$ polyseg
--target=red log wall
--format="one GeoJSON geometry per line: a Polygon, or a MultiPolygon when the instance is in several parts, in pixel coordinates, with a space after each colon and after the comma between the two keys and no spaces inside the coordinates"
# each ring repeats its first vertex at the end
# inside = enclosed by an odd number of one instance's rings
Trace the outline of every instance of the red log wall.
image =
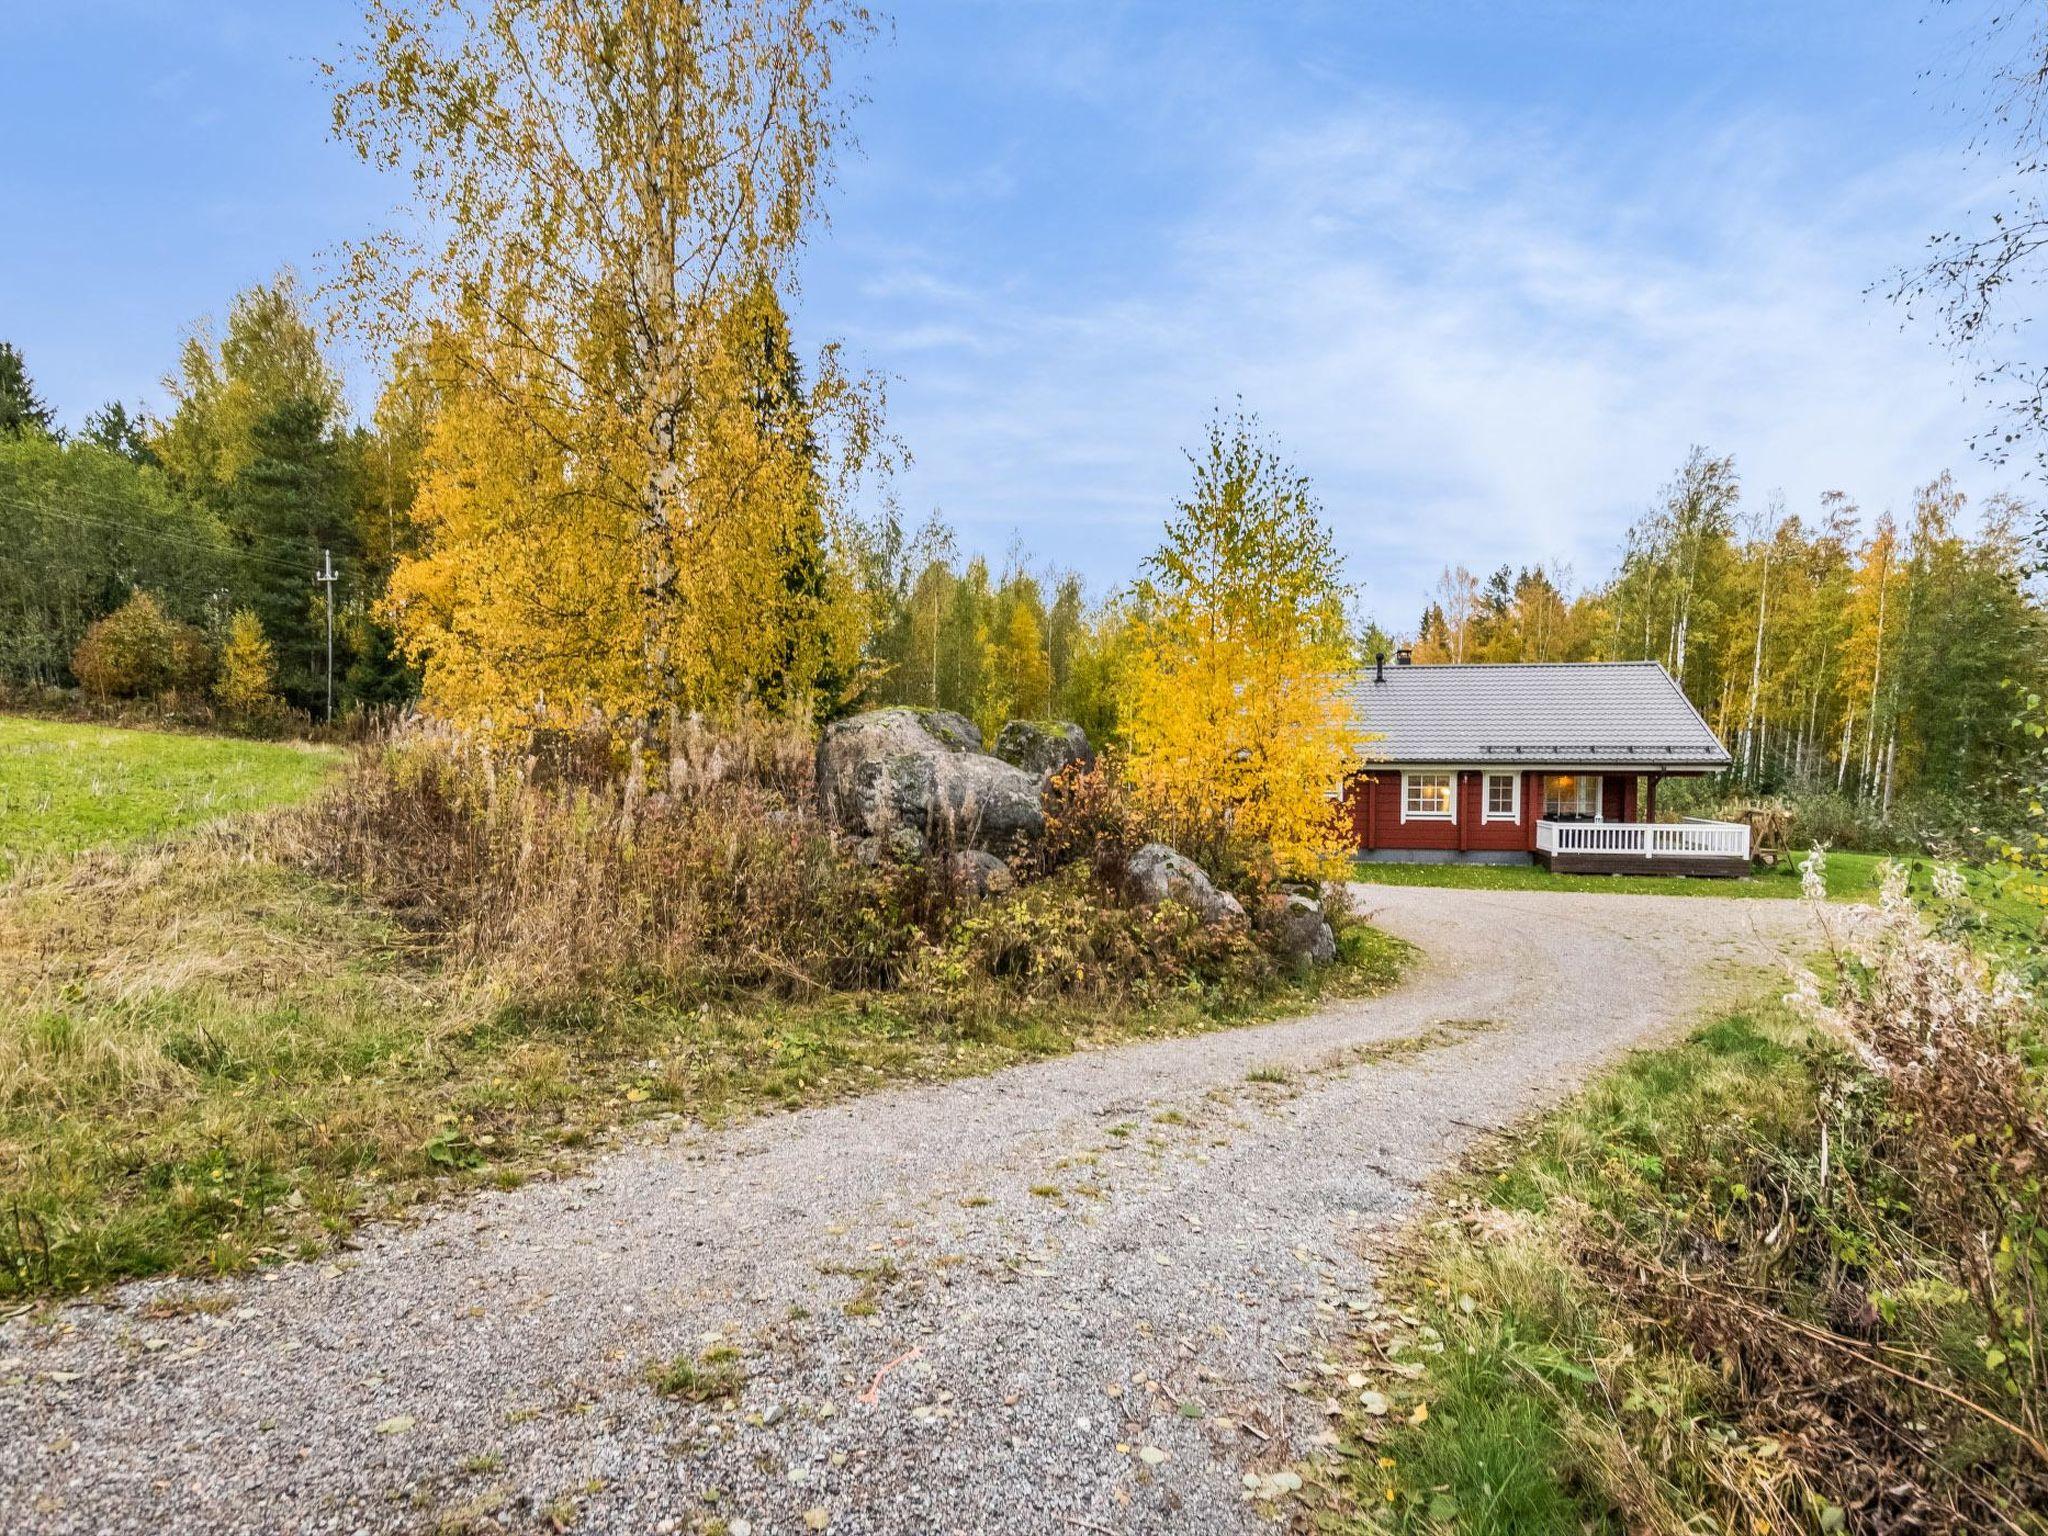
{"type": "MultiPolygon", "coordinates": [[[[1356,774],[1347,782],[1345,798],[1356,848],[1364,852],[1378,849],[1534,851],[1536,823],[1542,814],[1543,774],[1523,772],[1519,818],[1515,823],[1484,820],[1484,770],[1457,771],[1457,821],[1402,821],[1401,772],[1384,768],[1356,774]]],[[[1611,821],[1634,821],[1638,813],[1638,784],[1633,775],[1606,775],[1602,795],[1602,814],[1611,821]]]]}

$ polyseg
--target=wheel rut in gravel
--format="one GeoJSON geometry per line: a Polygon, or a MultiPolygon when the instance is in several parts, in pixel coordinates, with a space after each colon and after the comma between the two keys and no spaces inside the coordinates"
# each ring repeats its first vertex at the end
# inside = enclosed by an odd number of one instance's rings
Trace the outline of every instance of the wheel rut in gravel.
{"type": "Polygon", "coordinates": [[[338,1259],[203,1286],[159,1281],[0,1327],[1,1530],[26,1532],[631,1531],[1057,1532],[1270,1530],[1244,1481],[1309,1453],[1326,1423],[1326,1376],[1351,1314],[1371,1306],[1373,1253],[1424,1183],[1483,1133],[1554,1101],[1620,1050],[1672,1033],[1806,937],[1808,917],[1794,902],[1372,887],[1359,894],[1385,927],[1423,947],[1416,973],[1392,993],[1277,1024],[1083,1054],[958,1083],[908,1089],[621,1150],[567,1181],[448,1203],[414,1226],[374,1230],[338,1259]],[[692,1365],[660,1394],[647,1372],[679,1357],[692,1365]]]}

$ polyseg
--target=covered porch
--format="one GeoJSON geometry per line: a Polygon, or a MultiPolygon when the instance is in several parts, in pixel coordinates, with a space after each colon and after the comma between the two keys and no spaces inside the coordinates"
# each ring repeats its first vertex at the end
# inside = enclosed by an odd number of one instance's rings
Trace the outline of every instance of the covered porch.
{"type": "Polygon", "coordinates": [[[1349,691],[1363,762],[1341,788],[1359,860],[1372,862],[1521,863],[1572,873],[1732,876],[1747,873],[1751,848],[1748,826],[1658,816],[1658,791],[1666,781],[1725,772],[1731,756],[1671,677],[1658,662],[1410,664],[1398,653],[1394,665],[1359,674],[1349,691]]]}
{"type": "Polygon", "coordinates": [[[1539,865],[1561,873],[1694,875],[1736,877],[1750,872],[1750,826],[1689,817],[1673,822],[1538,819],[1535,829],[1534,858],[1539,865]]]}

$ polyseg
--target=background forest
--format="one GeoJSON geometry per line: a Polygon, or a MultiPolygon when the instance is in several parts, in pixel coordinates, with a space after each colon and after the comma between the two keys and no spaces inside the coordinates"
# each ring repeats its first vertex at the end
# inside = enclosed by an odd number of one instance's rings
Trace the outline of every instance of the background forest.
{"type": "MultiPolygon", "coordinates": [[[[1735,459],[1696,449],[1630,531],[1613,572],[1582,586],[1562,567],[1447,569],[1411,631],[1352,617],[1344,644],[1359,663],[1405,642],[1420,663],[1659,659],[1736,754],[1730,781],[1696,787],[1701,802],[1764,794],[1794,798],[1810,834],[1884,845],[1957,837],[2016,818],[2030,751],[2014,695],[2048,690],[2042,519],[2015,497],[1970,508],[1944,473],[1873,516],[1844,492],[1803,513],[1744,490],[1735,459]]],[[[368,422],[352,421],[300,289],[288,272],[235,298],[220,334],[200,321],[164,384],[172,410],[157,420],[112,401],[65,433],[13,347],[0,354],[0,681],[15,691],[78,689],[273,726],[280,716],[231,690],[233,619],[260,626],[276,706],[317,719],[326,712],[326,587],[315,579],[325,553],[334,561],[334,710],[340,717],[417,698],[432,639],[403,644],[392,576],[410,562],[409,592],[431,600],[440,560],[477,558],[417,505],[434,473],[433,420],[445,397],[420,351],[402,351],[368,422]],[[158,644],[184,634],[188,660],[79,675],[81,643],[141,592],[170,620],[158,644]]],[[[824,719],[886,702],[959,710],[992,734],[1007,718],[1071,718],[1097,739],[1119,741],[1147,603],[1142,586],[1090,595],[1079,577],[1014,546],[999,562],[963,549],[946,523],[828,515],[814,417],[778,302],[756,295],[746,346],[762,430],[795,445],[798,516],[763,573],[764,648],[743,661],[736,694],[824,719]]],[[[561,659],[562,677],[602,663],[572,652],[561,659]]],[[[570,622],[536,613],[535,631],[570,622]]]]}
{"type": "MultiPolygon", "coordinates": [[[[1697,802],[1784,794],[1800,807],[1799,836],[1877,846],[1974,841],[2025,822],[2038,769],[2029,700],[2048,690],[2048,519],[2010,496],[1972,508],[1938,465],[1924,485],[1833,490],[1807,509],[1743,486],[1735,457],[1696,447],[1626,535],[1613,570],[1580,582],[1563,566],[1447,571],[1412,629],[1372,622],[1358,602],[1372,553],[1339,545],[1312,489],[1252,418],[1219,412],[1190,452],[1191,492],[1160,491],[1161,547],[1116,591],[1090,593],[1053,551],[966,551],[939,514],[913,530],[888,493],[906,449],[888,430],[884,382],[793,336],[785,304],[821,214],[852,104],[834,72],[877,25],[864,7],[716,6],[716,48],[680,13],[628,11],[609,21],[539,1],[462,10],[398,6],[327,69],[337,140],[408,189],[406,219],[346,246],[326,287],[308,296],[288,270],[234,297],[222,325],[198,320],[164,378],[161,419],[113,401],[65,432],[17,349],[0,342],[0,687],[94,709],[140,707],[262,731],[420,701],[429,715],[506,746],[538,729],[599,723],[621,748],[675,719],[768,715],[811,725],[884,703],[958,710],[991,736],[1006,719],[1066,718],[1128,755],[1156,810],[1223,804],[1297,846],[1354,749],[1336,717],[1331,677],[1407,642],[1420,663],[1659,659],[1735,753],[1726,782],[1690,786],[1697,802]],[[384,370],[368,420],[355,420],[316,317],[384,370]],[[1292,808],[1277,820],[1249,807],[1272,791],[1292,808]],[[618,167],[677,167],[626,185],[618,167]],[[659,113],[619,113],[618,101],[668,103],[659,113]]],[[[1968,250],[1927,282],[1969,283],[1968,250]]]]}

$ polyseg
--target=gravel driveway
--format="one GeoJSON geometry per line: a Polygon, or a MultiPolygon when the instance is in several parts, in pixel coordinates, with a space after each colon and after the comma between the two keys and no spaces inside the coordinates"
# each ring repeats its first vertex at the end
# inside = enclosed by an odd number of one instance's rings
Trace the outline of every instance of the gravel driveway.
{"type": "Polygon", "coordinates": [[[1243,1478],[1300,1456],[1324,1425],[1316,1366],[1370,1294],[1375,1236],[1475,1134],[1553,1100],[1616,1051],[1681,1027],[1809,929],[1798,902],[1367,887],[1359,894],[1385,927],[1422,945],[1427,958],[1396,992],[1286,1023],[1083,1054],[945,1086],[910,1089],[617,1152],[576,1179],[450,1203],[413,1227],[379,1229],[335,1264],[296,1265],[215,1286],[145,1283],[98,1304],[0,1326],[0,1529],[8,1532],[513,1530],[782,1532],[1228,1532],[1262,1527],[1243,1478]],[[644,1380],[651,1360],[733,1348],[745,1380],[736,1405],[659,1397],[644,1380]]]}

